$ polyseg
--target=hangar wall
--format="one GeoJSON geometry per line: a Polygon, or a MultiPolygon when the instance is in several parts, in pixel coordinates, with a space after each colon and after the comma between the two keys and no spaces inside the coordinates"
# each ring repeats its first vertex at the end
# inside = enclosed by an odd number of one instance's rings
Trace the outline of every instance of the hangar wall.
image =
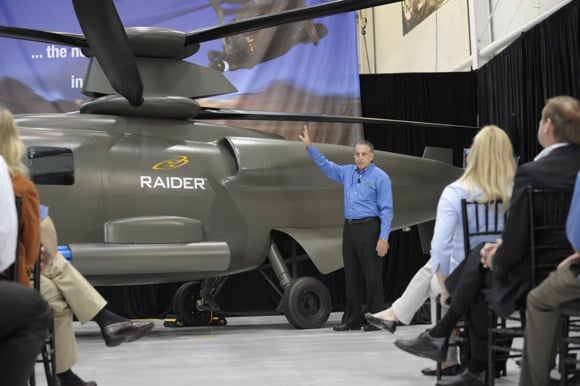
{"type": "MultiPolygon", "coordinates": [[[[407,34],[403,34],[403,15],[401,3],[395,3],[371,9],[363,10],[358,13],[359,70],[361,74],[376,73],[431,72],[465,71],[479,68],[509,43],[517,38],[521,32],[537,24],[572,0],[528,0],[524,1],[502,0],[449,0],[427,17],[407,34]],[[475,58],[471,57],[472,47],[477,47],[478,54],[475,58]]],[[[434,2],[439,0],[426,0],[434,2]]]]}

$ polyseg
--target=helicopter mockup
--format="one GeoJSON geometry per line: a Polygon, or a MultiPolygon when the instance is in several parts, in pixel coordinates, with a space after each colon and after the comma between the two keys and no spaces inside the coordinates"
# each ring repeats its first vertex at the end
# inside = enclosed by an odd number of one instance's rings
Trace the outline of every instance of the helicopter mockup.
{"type": "MultiPolygon", "coordinates": [[[[60,242],[76,267],[96,286],[188,282],[176,292],[174,307],[184,321],[191,324],[217,309],[213,299],[224,277],[270,264],[284,293],[282,307],[288,320],[296,328],[318,328],[328,321],[331,297],[323,283],[311,277],[293,278],[285,259],[299,255],[310,259],[323,275],[342,268],[341,245],[342,223],[342,187],[324,177],[311,161],[301,142],[284,140],[280,135],[208,122],[212,119],[276,120],[390,124],[407,122],[369,118],[227,110],[201,107],[195,98],[228,93],[236,90],[221,72],[181,60],[195,54],[201,42],[282,24],[394,2],[375,0],[344,0],[257,17],[189,33],[158,27],[123,28],[112,0],[72,0],[83,34],[68,34],[0,26],[0,36],[80,47],[90,61],[82,92],[94,99],[83,104],[77,114],[26,114],[15,117],[27,148],[31,175],[58,228],[60,242]]],[[[375,163],[387,171],[393,181],[394,215],[393,230],[433,220],[441,189],[459,176],[462,170],[440,161],[376,151],[375,163]]],[[[322,153],[337,163],[352,163],[352,149],[348,146],[317,144],[322,153]]],[[[428,126],[438,125],[412,122],[428,126]]]]}

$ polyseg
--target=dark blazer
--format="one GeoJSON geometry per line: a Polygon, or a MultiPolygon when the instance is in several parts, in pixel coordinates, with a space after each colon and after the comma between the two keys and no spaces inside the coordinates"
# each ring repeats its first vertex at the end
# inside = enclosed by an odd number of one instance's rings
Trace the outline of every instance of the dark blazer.
{"type": "MultiPolygon", "coordinates": [[[[503,245],[497,250],[493,260],[493,279],[489,302],[499,315],[506,316],[512,313],[516,307],[516,302],[524,299],[531,287],[531,262],[530,251],[528,202],[527,187],[573,188],[577,174],[580,168],[580,146],[574,145],[568,145],[555,149],[542,159],[524,164],[517,169],[514,181],[514,185],[508,218],[502,235],[503,245]]],[[[537,254],[538,262],[544,262],[551,257],[537,254]]],[[[559,260],[563,260],[566,256],[559,256],[559,260]]]]}

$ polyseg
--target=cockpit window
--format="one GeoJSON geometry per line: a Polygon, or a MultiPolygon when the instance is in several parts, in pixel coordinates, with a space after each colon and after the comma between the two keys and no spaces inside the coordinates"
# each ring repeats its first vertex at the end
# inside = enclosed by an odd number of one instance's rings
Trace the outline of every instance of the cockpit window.
{"type": "Polygon", "coordinates": [[[30,178],[35,184],[48,185],[74,185],[74,161],[72,151],[66,148],[42,146],[34,146],[28,148],[28,165],[30,172],[30,178]]]}

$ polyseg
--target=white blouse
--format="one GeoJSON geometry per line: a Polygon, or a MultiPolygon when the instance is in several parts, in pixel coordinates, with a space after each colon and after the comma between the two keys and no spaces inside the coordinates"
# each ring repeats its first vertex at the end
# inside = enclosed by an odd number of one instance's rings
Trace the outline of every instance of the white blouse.
{"type": "Polygon", "coordinates": [[[15,197],[11,181],[7,167],[3,158],[0,155],[0,240],[3,240],[0,244],[0,273],[7,269],[15,261],[15,257],[17,237],[17,216],[15,206],[15,197]]]}
{"type": "MultiPolygon", "coordinates": [[[[431,243],[431,249],[432,269],[435,274],[439,268],[440,275],[449,275],[465,258],[463,231],[463,221],[461,211],[461,200],[465,199],[471,202],[482,198],[481,190],[477,189],[471,194],[464,185],[456,181],[445,187],[438,202],[435,224],[434,233],[431,243]]],[[[488,236],[476,236],[470,239],[470,244],[472,247],[482,242],[488,241],[495,241],[495,237],[487,235],[488,236]]],[[[469,221],[468,226],[470,230],[475,228],[475,216],[467,214],[469,221]]],[[[499,229],[503,229],[504,216],[502,212],[499,216],[499,229]]]]}

